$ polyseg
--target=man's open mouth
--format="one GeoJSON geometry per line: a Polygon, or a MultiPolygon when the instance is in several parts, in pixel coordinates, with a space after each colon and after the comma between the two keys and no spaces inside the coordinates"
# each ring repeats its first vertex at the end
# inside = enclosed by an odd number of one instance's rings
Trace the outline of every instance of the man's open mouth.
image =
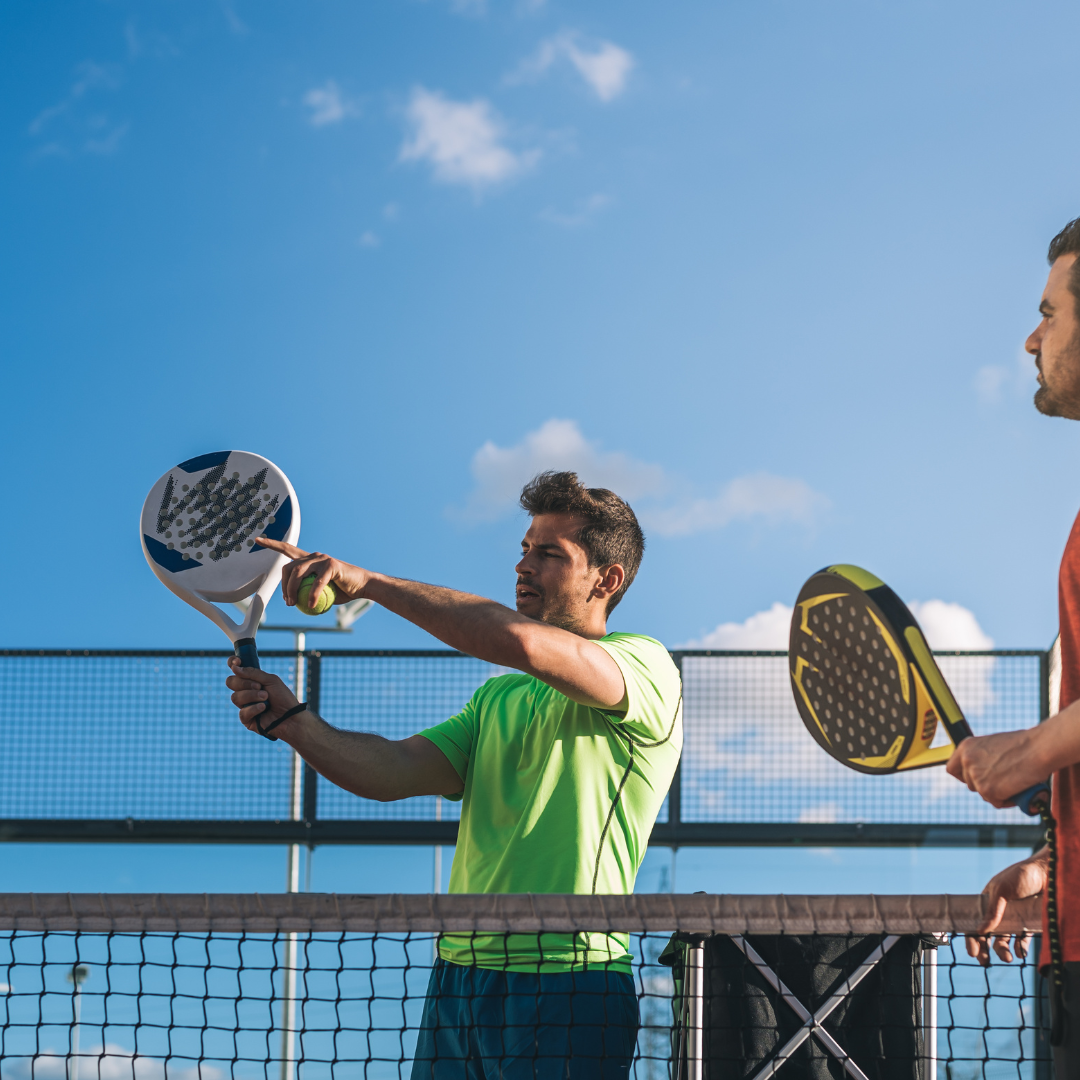
{"type": "Polygon", "coordinates": [[[527,586],[521,585],[516,586],[516,596],[518,600],[524,600],[536,598],[539,598],[539,593],[535,590],[527,586]]]}

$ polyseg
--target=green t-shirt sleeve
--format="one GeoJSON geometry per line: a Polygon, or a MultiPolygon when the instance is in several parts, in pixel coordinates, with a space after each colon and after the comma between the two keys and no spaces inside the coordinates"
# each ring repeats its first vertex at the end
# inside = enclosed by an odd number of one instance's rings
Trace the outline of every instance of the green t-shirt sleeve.
{"type": "MultiPolygon", "coordinates": [[[[467,777],[470,759],[475,741],[481,688],[477,690],[461,712],[438,724],[419,733],[442,751],[456,771],[464,784],[467,777]]],[[[445,796],[452,801],[458,801],[463,797],[463,792],[445,796]]]]}
{"type": "Polygon", "coordinates": [[[624,728],[637,740],[656,742],[666,739],[672,730],[681,701],[681,682],[678,671],[667,650],[659,641],[642,635],[628,634],[611,634],[595,642],[611,655],[622,672],[627,692],[627,708],[625,714],[610,713],[611,719],[624,728]]]}

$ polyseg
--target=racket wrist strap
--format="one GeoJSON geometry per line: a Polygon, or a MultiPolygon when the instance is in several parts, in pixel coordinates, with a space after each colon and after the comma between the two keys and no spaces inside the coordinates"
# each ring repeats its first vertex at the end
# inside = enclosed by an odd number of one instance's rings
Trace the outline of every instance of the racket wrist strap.
{"type": "Polygon", "coordinates": [[[277,741],[277,737],[270,734],[271,731],[293,716],[307,710],[307,702],[300,703],[288,710],[279,717],[264,727],[259,721],[259,716],[255,720],[256,730],[264,737],[272,741],[277,741]]]}

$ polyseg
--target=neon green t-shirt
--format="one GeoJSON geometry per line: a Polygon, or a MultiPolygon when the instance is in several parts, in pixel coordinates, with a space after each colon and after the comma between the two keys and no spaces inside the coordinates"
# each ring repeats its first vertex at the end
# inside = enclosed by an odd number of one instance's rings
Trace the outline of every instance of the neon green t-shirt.
{"type": "MultiPolygon", "coordinates": [[[[478,689],[461,713],[421,733],[444,753],[464,781],[462,813],[449,887],[451,893],[533,893],[630,894],[654,823],[675,771],[682,747],[681,686],[677,669],[662,643],[642,635],[613,633],[595,642],[612,656],[623,674],[628,696],[625,715],[580,705],[533,676],[515,673],[490,679],[478,689]]],[[[561,972],[598,964],[630,972],[627,934],[544,934],[541,942],[536,935],[442,935],[439,955],[453,963],[518,971],[561,972]]]]}

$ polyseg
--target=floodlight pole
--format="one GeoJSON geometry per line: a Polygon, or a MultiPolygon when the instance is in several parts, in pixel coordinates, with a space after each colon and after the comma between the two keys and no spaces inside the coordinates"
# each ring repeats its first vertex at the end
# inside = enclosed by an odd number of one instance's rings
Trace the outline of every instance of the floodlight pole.
{"type": "Polygon", "coordinates": [[[73,984],[73,1017],[74,1021],[70,1041],[70,1062],[68,1072],[69,1080],[78,1080],[80,1043],[81,997],[81,986],[89,976],[89,968],[84,965],[75,964],[67,974],[67,980],[73,984]]]}
{"type": "MultiPolygon", "coordinates": [[[[285,948],[283,962],[282,1017],[282,1039],[280,1080],[293,1080],[296,1064],[298,937],[295,932],[285,935],[285,948]]],[[[351,633],[351,628],[339,627],[279,625],[265,625],[259,628],[264,631],[290,631],[294,638],[294,693],[299,701],[305,696],[307,684],[306,671],[306,634],[312,632],[351,633]]],[[[303,778],[303,760],[295,750],[292,752],[289,815],[291,821],[301,821],[303,814],[302,790],[303,778]]],[[[288,845],[286,891],[291,894],[300,892],[300,844],[288,845]]],[[[305,871],[306,885],[310,886],[311,849],[309,845],[305,871]]]]}

